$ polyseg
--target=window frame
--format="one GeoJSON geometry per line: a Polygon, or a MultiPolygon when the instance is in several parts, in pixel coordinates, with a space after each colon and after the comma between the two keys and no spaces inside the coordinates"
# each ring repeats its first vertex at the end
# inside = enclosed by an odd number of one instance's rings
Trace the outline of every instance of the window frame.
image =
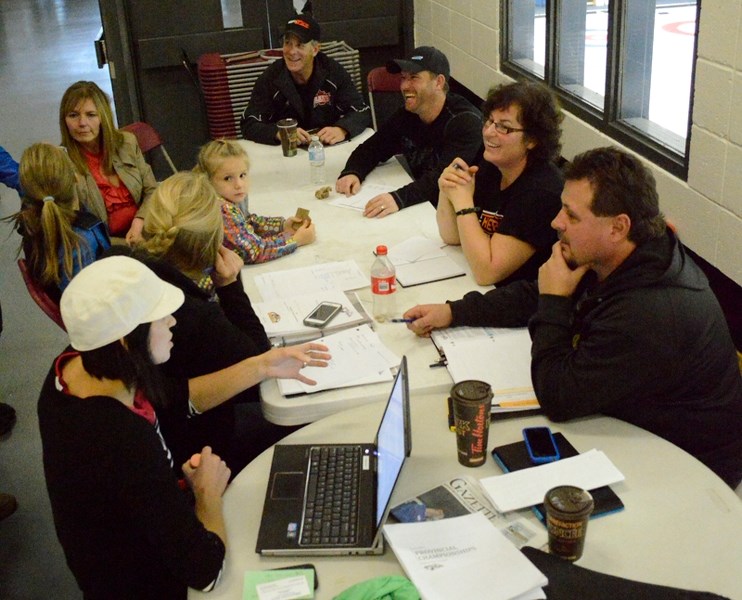
{"type": "Polygon", "coordinates": [[[608,31],[606,65],[606,88],[602,110],[565,91],[558,86],[557,75],[558,44],[554,43],[557,38],[560,19],[560,3],[556,0],[546,0],[545,61],[543,78],[513,61],[509,58],[509,42],[511,34],[510,3],[519,0],[500,0],[502,31],[500,43],[501,72],[516,79],[528,79],[546,84],[556,96],[564,109],[622,145],[634,151],[669,172],[687,181],[691,138],[700,15],[702,0],[696,0],[696,24],[690,82],[690,92],[687,131],[683,155],[659,140],[663,137],[669,139],[673,134],[663,129],[658,132],[651,121],[640,119],[633,123],[628,119],[619,119],[622,93],[621,84],[620,59],[623,39],[621,33],[626,24],[626,3],[632,0],[610,0],[608,8],[608,31]],[[655,128],[655,138],[647,135],[655,128]]]}

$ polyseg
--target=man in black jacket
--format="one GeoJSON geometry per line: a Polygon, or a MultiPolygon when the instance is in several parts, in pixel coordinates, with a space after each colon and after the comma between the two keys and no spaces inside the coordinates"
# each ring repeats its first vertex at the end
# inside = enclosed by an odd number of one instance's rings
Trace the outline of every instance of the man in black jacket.
{"type": "Polygon", "coordinates": [[[320,27],[310,14],[301,14],[289,20],[286,24],[283,45],[283,60],[278,60],[264,71],[256,82],[249,103],[242,116],[240,125],[244,138],[266,144],[279,144],[277,121],[286,118],[297,119],[299,143],[309,143],[311,131],[315,131],[324,145],[332,145],[357,135],[371,124],[370,111],[344,67],[320,51],[320,27]]]}
{"type": "Polygon", "coordinates": [[[482,144],[482,113],[464,98],[449,92],[450,67],[447,57],[433,46],[417,47],[407,59],[398,59],[387,63],[387,71],[402,74],[400,89],[406,104],[380,126],[378,131],[351,154],[336,183],[336,191],[350,197],[360,191],[362,182],[377,165],[397,154],[403,154],[415,181],[392,192],[380,194],[369,200],[364,209],[364,216],[372,218],[384,217],[412,205],[428,201],[436,207],[438,199],[438,179],[443,169],[459,157],[468,164],[473,164],[482,144]]]}
{"type": "Polygon", "coordinates": [[[638,425],[676,444],[706,464],[734,489],[742,480],[742,382],[731,337],[722,312],[703,272],[688,256],[660,213],[654,177],[637,159],[614,148],[600,148],[578,155],[567,170],[561,210],[552,223],[560,238],[547,261],[540,268],[537,282],[519,282],[482,294],[473,291],[460,300],[441,305],[419,305],[407,311],[404,316],[416,320],[408,326],[419,335],[427,335],[432,329],[459,325],[509,327],[528,326],[532,340],[532,380],[540,403],[548,417],[557,422],[600,412],[638,425]]]}

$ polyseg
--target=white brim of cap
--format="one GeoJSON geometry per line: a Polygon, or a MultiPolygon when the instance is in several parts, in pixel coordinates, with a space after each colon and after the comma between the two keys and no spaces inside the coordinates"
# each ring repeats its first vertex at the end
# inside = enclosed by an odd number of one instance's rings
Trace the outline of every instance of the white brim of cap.
{"type": "Polygon", "coordinates": [[[60,303],[60,310],[73,348],[80,351],[87,351],[97,349],[122,338],[142,324],[154,322],[173,313],[183,304],[185,296],[182,290],[160,279],[146,266],[133,258],[121,256],[112,256],[92,263],[75,276],[63,293],[60,303]]]}

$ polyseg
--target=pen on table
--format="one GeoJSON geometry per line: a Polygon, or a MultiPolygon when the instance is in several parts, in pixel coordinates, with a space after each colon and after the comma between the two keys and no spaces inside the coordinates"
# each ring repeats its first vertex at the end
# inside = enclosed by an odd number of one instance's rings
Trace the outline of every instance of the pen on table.
{"type": "Polygon", "coordinates": [[[411,318],[394,318],[390,319],[390,322],[395,323],[411,323],[415,321],[415,319],[411,318]]]}

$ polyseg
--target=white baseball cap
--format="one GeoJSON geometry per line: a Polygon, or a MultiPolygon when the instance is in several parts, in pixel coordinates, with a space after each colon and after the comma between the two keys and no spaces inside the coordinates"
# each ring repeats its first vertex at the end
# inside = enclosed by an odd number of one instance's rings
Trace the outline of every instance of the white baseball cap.
{"type": "Polygon", "coordinates": [[[95,350],[122,338],[133,331],[139,325],[159,320],[171,314],[184,303],[184,295],[181,290],[157,277],[155,273],[138,260],[124,256],[111,256],[97,261],[85,267],[73,278],[62,294],[60,305],[61,315],[69,336],[72,347],[79,351],[95,350]]]}

